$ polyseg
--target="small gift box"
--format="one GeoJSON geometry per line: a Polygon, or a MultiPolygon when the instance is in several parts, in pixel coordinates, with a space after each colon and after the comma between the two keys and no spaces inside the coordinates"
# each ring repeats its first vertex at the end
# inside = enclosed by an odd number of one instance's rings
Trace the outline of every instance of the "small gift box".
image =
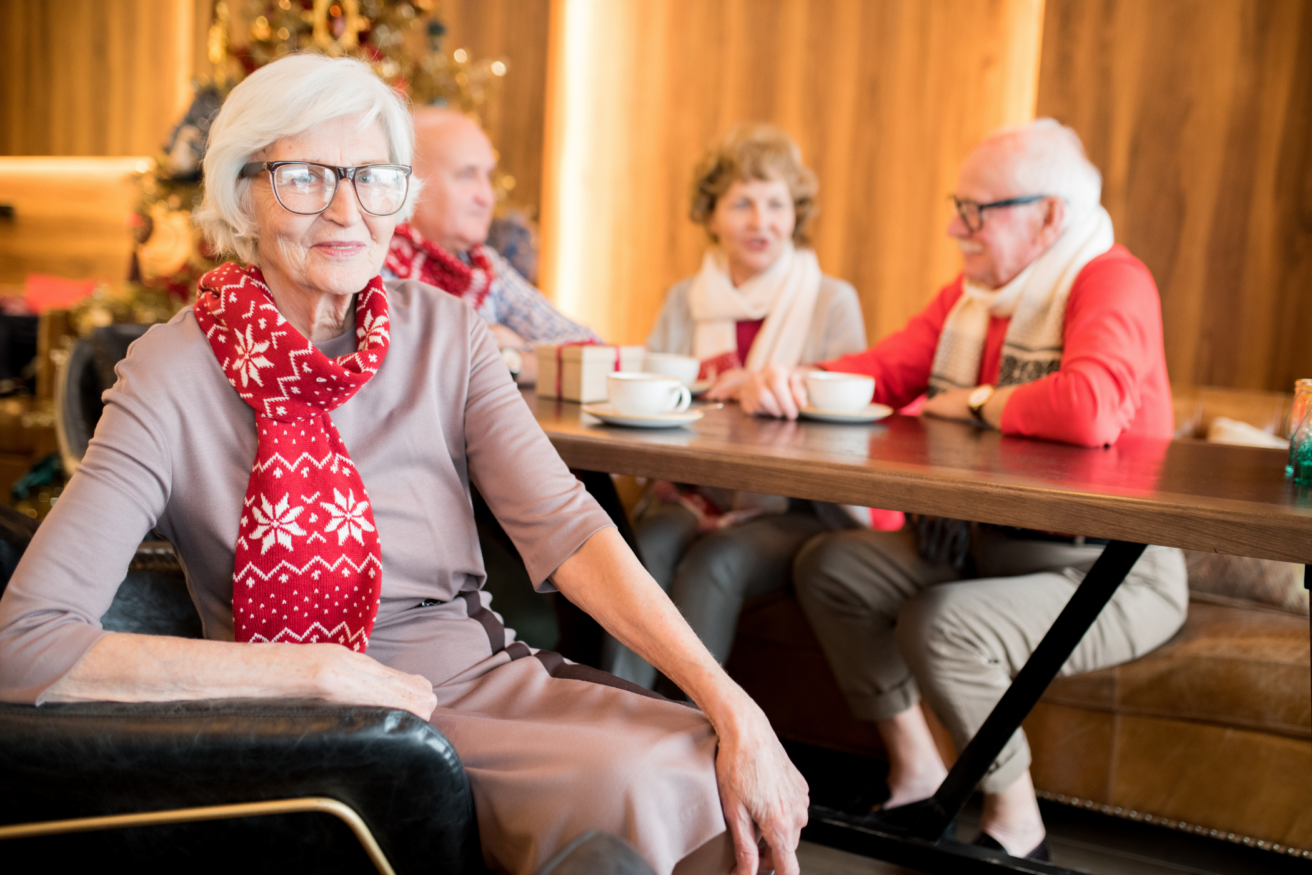
{"type": "Polygon", "coordinates": [[[538,367],[536,391],[539,397],[551,397],[579,403],[592,403],[608,400],[607,374],[619,371],[638,371],[642,370],[644,349],[640,346],[614,346],[595,344],[538,344],[535,349],[538,367]]]}

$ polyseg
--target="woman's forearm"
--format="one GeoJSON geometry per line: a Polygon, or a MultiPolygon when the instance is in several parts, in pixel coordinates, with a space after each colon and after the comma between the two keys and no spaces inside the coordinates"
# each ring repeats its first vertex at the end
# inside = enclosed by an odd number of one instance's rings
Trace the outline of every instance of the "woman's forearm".
{"type": "Polygon", "coordinates": [[[99,640],[71,670],[45,693],[45,701],[157,701],[207,698],[314,695],[312,671],[304,655],[289,651],[297,645],[266,645],[261,648],[216,641],[112,632],[99,640]]]}
{"type": "Polygon", "coordinates": [[[335,644],[247,644],[112,632],[100,639],[68,673],[45,692],[44,702],[108,701],[131,702],[191,700],[221,698],[311,698],[347,704],[374,705],[406,709],[427,720],[437,704],[430,683],[422,677],[403,673],[335,644]]]}
{"type": "Polygon", "coordinates": [[[737,719],[739,707],[751,700],[724,672],[670,600],[643,567],[616,529],[608,527],[597,532],[557,570],[552,579],[560,592],[593,617],[615,637],[671,679],[699,705],[718,731],[723,732],[737,719]]]}

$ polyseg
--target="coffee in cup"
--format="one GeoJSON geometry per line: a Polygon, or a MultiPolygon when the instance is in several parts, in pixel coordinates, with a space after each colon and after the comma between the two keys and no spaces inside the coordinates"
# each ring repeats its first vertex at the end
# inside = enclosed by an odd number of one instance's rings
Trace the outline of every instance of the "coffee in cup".
{"type": "Polygon", "coordinates": [[[675,378],[667,375],[642,372],[616,372],[607,375],[610,405],[620,414],[632,416],[655,416],[686,410],[691,402],[690,391],[675,378]]]}
{"type": "Polygon", "coordinates": [[[646,352],[644,356],[643,370],[648,373],[659,374],[673,377],[679,380],[684,386],[690,386],[697,380],[701,365],[700,361],[694,357],[674,354],[646,352]]]}
{"type": "Polygon", "coordinates": [[[810,406],[818,411],[838,413],[856,413],[871,403],[876,383],[873,377],[855,374],[820,371],[807,372],[804,379],[810,406]]]}

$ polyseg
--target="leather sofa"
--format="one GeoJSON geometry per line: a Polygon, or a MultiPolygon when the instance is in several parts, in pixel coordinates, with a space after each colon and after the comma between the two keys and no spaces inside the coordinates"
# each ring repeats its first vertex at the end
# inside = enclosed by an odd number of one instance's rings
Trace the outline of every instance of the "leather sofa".
{"type": "MultiPolygon", "coordinates": [[[[1299,855],[1312,847],[1312,716],[1308,616],[1247,600],[1199,591],[1191,577],[1191,606],[1184,628],[1166,645],[1141,659],[1106,670],[1055,681],[1024,725],[1034,753],[1033,776],[1044,799],[1299,855]]],[[[783,738],[882,759],[883,749],[872,725],[853,720],[797,601],[786,593],[747,605],[726,668],[762,705],[783,738]]],[[[1214,418],[1223,416],[1280,433],[1290,398],[1284,394],[1202,389],[1175,392],[1177,439],[1201,439],[1214,418]]],[[[945,732],[935,731],[949,757],[952,744],[945,732]]]]}

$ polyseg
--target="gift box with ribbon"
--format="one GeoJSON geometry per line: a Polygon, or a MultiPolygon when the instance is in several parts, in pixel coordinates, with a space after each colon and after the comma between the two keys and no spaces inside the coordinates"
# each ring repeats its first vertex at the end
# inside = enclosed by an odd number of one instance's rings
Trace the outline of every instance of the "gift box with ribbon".
{"type": "Polygon", "coordinates": [[[642,370],[644,349],[640,346],[613,346],[590,343],[569,344],[538,344],[535,349],[538,367],[536,392],[539,397],[551,397],[579,403],[592,403],[608,400],[607,374],[619,371],[638,371],[642,370]]]}

